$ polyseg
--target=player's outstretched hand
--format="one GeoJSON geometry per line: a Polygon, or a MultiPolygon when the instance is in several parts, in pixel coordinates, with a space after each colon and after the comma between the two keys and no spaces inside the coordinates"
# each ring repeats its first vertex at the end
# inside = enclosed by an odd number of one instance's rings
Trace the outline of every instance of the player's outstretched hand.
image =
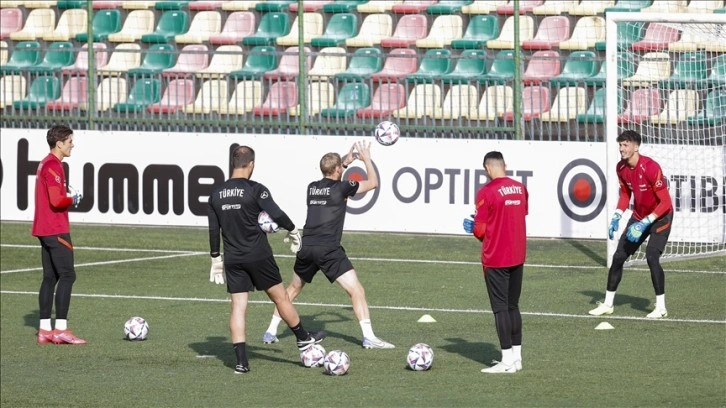
{"type": "Polygon", "coordinates": [[[634,243],[639,242],[642,237],[642,235],[651,223],[651,222],[648,218],[644,218],[644,219],[634,223],[630,226],[627,232],[626,236],[628,240],[634,243]]]}
{"type": "Polygon", "coordinates": [[[83,194],[78,190],[74,189],[73,187],[69,185],[68,188],[68,192],[67,196],[73,199],[72,206],[77,207],[82,199],[83,198],[83,194]]]}
{"type": "Polygon", "coordinates": [[[469,234],[473,233],[474,225],[474,215],[471,215],[471,216],[464,219],[463,222],[463,228],[465,232],[469,234]]]}
{"type": "Polygon", "coordinates": [[[302,245],[302,241],[301,236],[298,230],[294,228],[294,230],[288,232],[284,240],[285,243],[290,243],[290,250],[295,254],[300,251],[302,245]]]}
{"type": "Polygon", "coordinates": [[[211,257],[210,282],[217,284],[225,284],[224,275],[224,268],[223,259],[221,255],[215,257],[211,257]]]}
{"type": "Polygon", "coordinates": [[[363,161],[369,160],[371,158],[370,149],[371,144],[370,142],[366,143],[365,141],[360,141],[355,143],[355,150],[356,148],[358,154],[358,158],[363,161]]]}
{"type": "Polygon", "coordinates": [[[619,228],[619,221],[621,218],[621,214],[617,212],[613,215],[613,216],[610,223],[609,231],[609,239],[613,239],[614,238],[614,234],[619,228]]]}

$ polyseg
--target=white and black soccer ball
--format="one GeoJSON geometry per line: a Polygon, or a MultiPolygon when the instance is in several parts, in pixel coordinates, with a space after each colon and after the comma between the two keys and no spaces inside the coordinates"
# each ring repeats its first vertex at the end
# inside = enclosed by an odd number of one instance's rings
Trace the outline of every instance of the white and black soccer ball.
{"type": "Polygon", "coordinates": [[[149,326],[147,321],[143,318],[138,316],[134,316],[129,319],[125,322],[123,331],[125,339],[133,341],[139,341],[144,340],[147,338],[149,331],[149,326]]]}
{"type": "Polygon", "coordinates": [[[301,363],[306,367],[318,367],[323,366],[324,361],[326,356],[326,351],[322,345],[318,344],[314,344],[300,353],[301,363]]]}
{"type": "Polygon", "coordinates": [[[323,364],[326,374],[334,376],[338,376],[343,375],[347,373],[350,366],[350,358],[347,353],[340,350],[333,350],[326,355],[323,364]]]}
{"type": "Polygon", "coordinates": [[[264,211],[260,211],[258,218],[258,225],[263,232],[268,233],[274,233],[278,231],[279,227],[277,223],[273,221],[269,214],[264,211]]]}
{"type": "Polygon", "coordinates": [[[374,135],[377,142],[385,146],[390,146],[396,143],[400,136],[400,129],[396,123],[389,121],[381,121],[376,127],[374,131],[374,135]]]}
{"type": "Polygon", "coordinates": [[[430,369],[433,363],[434,355],[432,348],[428,345],[424,343],[419,343],[412,346],[409,350],[407,356],[407,363],[409,368],[415,371],[424,371],[430,369]]]}

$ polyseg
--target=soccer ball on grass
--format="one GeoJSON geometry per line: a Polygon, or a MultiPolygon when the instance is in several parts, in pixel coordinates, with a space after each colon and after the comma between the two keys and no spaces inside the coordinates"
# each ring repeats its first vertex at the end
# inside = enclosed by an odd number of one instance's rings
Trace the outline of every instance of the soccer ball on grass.
{"type": "Polygon", "coordinates": [[[350,366],[350,359],[347,353],[340,350],[335,350],[328,353],[325,357],[323,365],[325,370],[325,373],[334,376],[338,376],[346,374],[350,366]]]}
{"type": "Polygon", "coordinates": [[[319,344],[314,344],[300,353],[301,363],[306,367],[318,367],[323,366],[326,354],[326,350],[319,344]]]}
{"type": "Polygon", "coordinates": [[[428,345],[424,343],[419,343],[414,345],[409,349],[407,357],[407,363],[409,368],[415,371],[424,371],[429,369],[433,362],[434,354],[432,348],[428,345]]]}
{"type": "Polygon", "coordinates": [[[149,330],[149,326],[146,320],[141,317],[136,316],[129,319],[125,322],[123,331],[125,339],[133,341],[139,341],[144,340],[147,338],[149,330]]]}

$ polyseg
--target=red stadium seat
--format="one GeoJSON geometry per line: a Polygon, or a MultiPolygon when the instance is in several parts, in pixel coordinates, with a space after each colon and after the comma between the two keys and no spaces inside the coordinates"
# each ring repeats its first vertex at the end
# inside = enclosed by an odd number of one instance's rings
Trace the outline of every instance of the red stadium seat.
{"type": "Polygon", "coordinates": [[[294,81],[280,81],[272,84],[266,97],[263,103],[253,109],[253,113],[258,116],[278,116],[285,113],[289,109],[296,106],[298,103],[298,95],[297,86],[294,81]]]}
{"type": "Polygon", "coordinates": [[[396,82],[415,72],[418,67],[417,50],[406,48],[397,48],[390,51],[387,56],[381,71],[371,74],[372,81],[377,82],[396,82]]]}
{"type": "Polygon", "coordinates": [[[67,111],[78,108],[80,104],[85,104],[87,100],[87,78],[85,77],[72,77],[64,84],[60,98],[47,102],[46,109],[54,111],[67,111]]]}
{"type": "Polygon", "coordinates": [[[661,110],[661,101],[658,89],[650,88],[641,88],[634,91],[631,98],[627,103],[626,109],[618,116],[618,123],[640,123],[648,120],[651,116],[660,114],[661,110]]]}
{"type": "Polygon", "coordinates": [[[560,74],[561,70],[560,54],[556,51],[536,51],[533,55],[525,71],[522,76],[522,82],[526,85],[537,85],[543,82],[547,81],[555,76],[560,74]]]}
{"type": "MultiPolygon", "coordinates": [[[[523,89],[522,98],[522,119],[527,121],[539,118],[541,114],[550,110],[550,92],[549,88],[542,86],[528,86],[523,89]]],[[[514,111],[506,111],[502,117],[505,121],[512,121],[514,118],[514,111]]]]}
{"type": "Polygon", "coordinates": [[[152,113],[173,113],[187,105],[194,103],[196,93],[194,87],[194,81],[191,79],[175,79],[170,81],[164,92],[163,96],[159,102],[148,106],[148,111],[152,113]]]}
{"type": "MultiPolygon", "coordinates": [[[[77,56],[74,64],[62,68],[62,73],[65,75],[78,75],[85,76],[88,71],[88,53],[87,49],[88,45],[86,42],[82,47],[77,56]]],[[[105,66],[108,61],[109,55],[106,49],[106,44],[101,42],[94,42],[93,44],[95,64],[94,68],[100,68],[105,66]]]]}
{"type": "MultiPolygon", "coordinates": [[[[302,0],[301,2],[303,6],[303,12],[315,12],[321,10],[326,4],[333,3],[333,0],[302,0]]],[[[289,5],[289,12],[298,12],[298,2],[294,2],[289,5]]]]}
{"type": "MultiPolygon", "coordinates": [[[[275,80],[286,79],[291,80],[295,78],[299,75],[299,67],[298,46],[291,46],[286,49],[280,59],[279,65],[276,69],[269,71],[264,74],[264,79],[275,80]]],[[[312,68],[312,61],[311,50],[308,46],[303,49],[307,55],[306,62],[306,72],[312,68]]]]}
{"type": "Polygon", "coordinates": [[[654,23],[650,23],[647,28],[643,39],[635,42],[631,46],[634,51],[650,51],[667,50],[669,44],[678,41],[680,38],[680,31],[662,24],[654,23]]]}
{"type": "Polygon", "coordinates": [[[382,39],[380,44],[382,47],[399,48],[404,48],[414,44],[418,40],[426,37],[428,33],[428,24],[426,15],[416,14],[403,16],[399,19],[392,36],[388,38],[382,39]]]}
{"type": "Polygon", "coordinates": [[[22,30],[23,24],[23,14],[21,9],[17,8],[5,8],[0,10],[0,39],[4,39],[9,37],[11,33],[22,30]]]}
{"type": "Polygon", "coordinates": [[[425,12],[429,5],[433,5],[438,3],[438,0],[404,0],[403,4],[398,4],[391,7],[391,12],[395,14],[417,14],[425,12]]]}
{"type": "Polygon", "coordinates": [[[227,18],[220,34],[213,35],[209,37],[209,43],[217,45],[233,45],[241,41],[245,37],[253,35],[256,30],[256,18],[254,13],[250,11],[237,11],[230,14],[227,18]]]}
{"type": "Polygon", "coordinates": [[[528,50],[549,50],[558,46],[560,42],[570,39],[570,23],[568,17],[564,16],[547,16],[540,23],[535,36],[533,39],[523,41],[522,48],[528,50]]]}
{"type": "Polygon", "coordinates": [[[188,77],[201,70],[208,67],[210,57],[207,53],[208,47],[202,44],[191,44],[184,46],[180,52],[175,65],[162,71],[162,76],[169,77],[188,77]]]}
{"type": "Polygon", "coordinates": [[[406,98],[406,90],[403,84],[380,84],[371,99],[371,105],[365,108],[359,109],[356,114],[360,118],[385,118],[391,116],[392,112],[405,106],[406,98]]]}

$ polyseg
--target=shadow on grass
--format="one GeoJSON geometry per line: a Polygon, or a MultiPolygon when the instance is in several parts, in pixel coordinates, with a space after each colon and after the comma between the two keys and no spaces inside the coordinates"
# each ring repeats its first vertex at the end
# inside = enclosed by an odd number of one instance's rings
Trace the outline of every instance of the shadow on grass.
{"type": "Polygon", "coordinates": [[[564,242],[570,245],[577,250],[595,262],[599,265],[606,267],[607,265],[607,261],[606,257],[602,256],[603,253],[597,252],[585,245],[584,245],[579,241],[575,239],[565,239],[564,242]]]}
{"type": "Polygon", "coordinates": [[[501,359],[501,353],[495,344],[480,342],[470,342],[461,338],[446,338],[445,340],[451,343],[440,347],[444,350],[450,353],[455,353],[479,363],[489,366],[493,360],[497,360],[501,359]]]}
{"type": "MultiPolygon", "coordinates": [[[[343,307],[344,313],[325,311],[310,315],[301,315],[300,317],[305,329],[311,332],[316,332],[320,330],[326,330],[327,338],[334,338],[343,340],[347,342],[359,345],[361,344],[362,338],[339,333],[333,333],[325,329],[326,325],[333,323],[341,323],[351,321],[354,317],[352,307],[343,307]]],[[[282,342],[291,337],[290,341],[295,341],[292,331],[288,329],[283,321],[278,330],[278,339],[282,342]]],[[[324,347],[325,339],[322,343],[324,347]]]]}
{"type": "Polygon", "coordinates": [[[37,309],[25,315],[23,318],[25,326],[30,327],[37,329],[39,325],[39,310],[37,309]]]}
{"type": "MultiPolygon", "coordinates": [[[[631,305],[632,309],[645,312],[649,312],[653,309],[649,307],[652,302],[648,299],[620,294],[616,294],[614,301],[614,306],[631,305]]],[[[591,298],[589,302],[590,304],[595,305],[597,301],[602,301],[604,298],[604,292],[598,291],[581,291],[582,294],[591,298]]]]}
{"type": "MultiPolygon", "coordinates": [[[[223,362],[224,366],[234,370],[236,363],[236,357],[231,342],[227,337],[215,336],[209,336],[205,342],[193,343],[189,344],[189,347],[196,352],[198,356],[211,356],[223,362]]],[[[250,365],[253,366],[255,360],[265,360],[296,365],[299,365],[299,361],[280,358],[273,356],[272,353],[282,353],[280,349],[267,348],[251,345],[248,341],[247,346],[247,352],[250,365]]]]}

